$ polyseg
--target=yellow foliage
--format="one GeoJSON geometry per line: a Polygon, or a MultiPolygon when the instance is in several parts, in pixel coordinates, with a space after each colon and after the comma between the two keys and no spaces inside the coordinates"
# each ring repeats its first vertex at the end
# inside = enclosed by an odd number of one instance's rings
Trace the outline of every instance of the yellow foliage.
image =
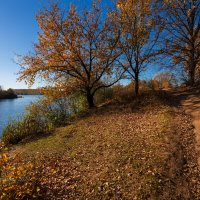
{"type": "Polygon", "coordinates": [[[33,164],[29,162],[28,163],[21,161],[17,160],[17,156],[13,157],[10,157],[8,151],[7,153],[7,149],[3,143],[0,143],[0,198],[1,200],[28,199],[39,199],[40,196],[41,198],[41,191],[38,180],[39,180],[39,174],[37,168],[35,168],[33,164]]]}
{"type": "Polygon", "coordinates": [[[45,8],[36,17],[40,30],[38,37],[38,43],[34,47],[34,53],[23,56],[18,60],[21,66],[21,70],[19,73],[19,80],[25,80],[30,86],[36,81],[36,77],[39,77],[44,80],[48,88],[52,87],[52,90],[48,90],[48,94],[53,96],[62,94],[71,93],[75,89],[85,94],[91,100],[88,100],[89,107],[93,107],[93,97],[96,91],[104,87],[112,85],[120,79],[124,72],[117,64],[113,71],[113,65],[118,62],[115,60],[121,55],[120,50],[116,48],[119,42],[120,35],[118,30],[114,27],[111,19],[107,16],[105,20],[99,20],[104,17],[104,12],[101,8],[101,3],[98,1],[93,3],[91,9],[82,12],[77,12],[75,8],[72,4],[68,11],[62,11],[56,3],[51,5],[50,8],[45,8]],[[104,82],[105,77],[109,80],[104,82]],[[114,72],[116,76],[113,76],[114,72]]]}

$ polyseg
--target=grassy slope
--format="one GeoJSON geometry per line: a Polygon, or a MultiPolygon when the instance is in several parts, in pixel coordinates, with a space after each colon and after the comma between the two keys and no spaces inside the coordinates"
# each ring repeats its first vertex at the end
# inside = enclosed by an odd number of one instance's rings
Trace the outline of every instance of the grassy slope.
{"type": "MultiPolygon", "coordinates": [[[[187,188],[183,188],[184,192],[181,189],[178,194],[170,194],[170,184],[163,183],[177,172],[168,172],[171,164],[170,160],[173,154],[174,146],[176,146],[176,142],[171,142],[173,133],[172,128],[173,115],[172,108],[163,103],[159,98],[149,95],[136,103],[126,104],[112,104],[97,109],[88,115],[75,121],[69,126],[58,129],[53,135],[19,146],[23,157],[31,158],[36,157],[45,156],[47,166],[52,164],[53,159],[58,160],[60,164],[51,168],[57,169],[58,173],[48,179],[47,184],[50,189],[49,195],[52,200],[54,195],[58,199],[76,199],[166,199],[171,195],[177,199],[177,197],[187,198],[183,192],[187,193],[187,188]]],[[[172,163],[175,166],[177,161],[172,163]]],[[[43,158],[42,162],[45,162],[43,158]]]]}

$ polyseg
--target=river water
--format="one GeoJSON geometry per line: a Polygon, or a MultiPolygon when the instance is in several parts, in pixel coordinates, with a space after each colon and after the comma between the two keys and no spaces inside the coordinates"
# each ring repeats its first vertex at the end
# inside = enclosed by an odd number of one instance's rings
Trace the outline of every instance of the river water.
{"type": "Polygon", "coordinates": [[[1,135],[3,130],[6,125],[9,121],[9,120],[19,118],[17,117],[22,116],[25,111],[26,107],[32,102],[34,102],[43,97],[40,95],[22,95],[22,98],[12,99],[0,100],[0,137],[1,135]]]}

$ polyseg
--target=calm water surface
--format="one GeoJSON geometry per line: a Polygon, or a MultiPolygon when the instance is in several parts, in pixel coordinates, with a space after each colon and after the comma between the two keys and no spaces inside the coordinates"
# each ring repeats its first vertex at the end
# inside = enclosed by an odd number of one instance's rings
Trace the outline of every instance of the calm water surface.
{"type": "Polygon", "coordinates": [[[40,95],[22,95],[23,98],[11,99],[4,100],[0,100],[0,136],[1,136],[3,128],[4,128],[10,119],[15,119],[20,116],[23,115],[24,112],[26,107],[32,102],[36,101],[43,97],[40,95]]]}

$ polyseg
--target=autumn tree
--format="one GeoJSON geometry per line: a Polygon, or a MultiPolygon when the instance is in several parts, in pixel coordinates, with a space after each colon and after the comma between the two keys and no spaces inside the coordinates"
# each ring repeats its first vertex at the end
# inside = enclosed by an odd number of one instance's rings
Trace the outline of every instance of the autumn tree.
{"type": "Polygon", "coordinates": [[[172,62],[169,64],[172,66],[180,66],[186,73],[188,78],[188,82],[191,86],[195,84],[195,76],[200,60],[200,40],[198,39],[200,34],[200,0],[166,0],[162,2],[164,10],[163,17],[164,15],[164,21],[166,25],[166,34],[164,35],[164,39],[166,43],[165,53],[170,57],[172,62]]]}
{"type": "Polygon", "coordinates": [[[103,12],[101,8],[101,2],[93,2],[91,9],[83,11],[77,11],[73,4],[66,13],[59,8],[58,4],[54,4],[49,8],[47,8],[39,12],[37,19],[40,29],[38,36],[38,43],[34,45],[34,52],[30,54],[21,57],[21,63],[20,80],[25,80],[30,84],[34,83],[38,76],[48,83],[48,88],[54,88],[51,91],[62,94],[77,91],[81,91],[86,95],[89,108],[94,107],[94,96],[97,90],[106,87],[110,87],[120,79],[123,73],[121,69],[118,70],[117,61],[121,51],[117,48],[120,36],[119,31],[114,26],[110,17],[103,12]]]}
{"type": "Polygon", "coordinates": [[[142,1],[134,0],[118,0],[116,6],[117,4],[117,10],[116,15],[118,26],[122,33],[121,36],[120,48],[123,53],[123,57],[120,62],[123,67],[134,82],[135,84],[135,94],[138,95],[139,91],[139,81],[141,73],[148,67],[150,63],[154,62],[160,54],[160,47],[157,45],[159,41],[159,36],[161,32],[161,26],[159,26],[159,16],[155,14],[156,7],[156,3],[150,0],[140,0],[142,1]]]}
{"type": "Polygon", "coordinates": [[[176,77],[174,76],[175,75],[169,72],[162,72],[160,73],[159,73],[155,75],[153,81],[154,79],[157,83],[159,89],[166,88],[164,89],[169,88],[175,86],[177,84],[176,77]]]}

